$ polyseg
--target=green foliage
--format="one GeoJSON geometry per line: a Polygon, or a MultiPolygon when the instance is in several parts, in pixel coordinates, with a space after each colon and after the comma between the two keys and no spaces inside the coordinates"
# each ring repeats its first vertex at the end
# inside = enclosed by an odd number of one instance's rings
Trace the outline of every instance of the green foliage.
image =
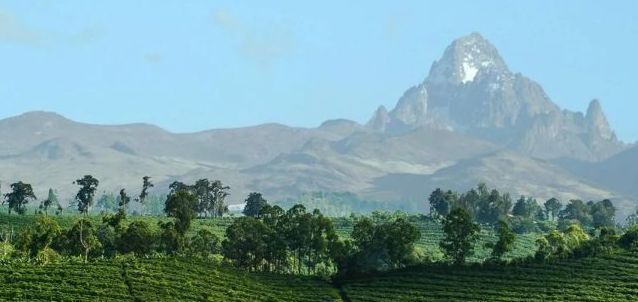
{"type": "Polygon", "coordinates": [[[268,204],[266,200],[263,197],[261,193],[254,192],[249,194],[249,195],[245,201],[246,204],[244,208],[242,213],[246,216],[257,217],[264,206],[268,204]]]}
{"type": "Polygon", "coordinates": [[[225,202],[226,197],[230,195],[229,193],[230,187],[225,185],[219,180],[210,181],[207,179],[200,179],[195,184],[192,189],[197,198],[198,202],[196,206],[197,212],[204,215],[204,216],[221,217],[229,211],[225,202]]]}
{"type": "Polygon", "coordinates": [[[525,196],[521,196],[517,201],[514,206],[512,210],[512,214],[519,217],[532,219],[537,218],[543,218],[543,211],[537,201],[531,197],[527,198],[525,196]]]}
{"type": "Polygon", "coordinates": [[[351,256],[352,260],[350,262],[353,267],[347,268],[352,271],[362,272],[376,270],[386,270],[400,268],[410,264],[411,257],[414,253],[415,247],[415,243],[420,236],[420,232],[413,224],[402,218],[398,218],[391,222],[383,222],[375,223],[372,219],[362,218],[355,224],[352,234],[354,252],[351,256]]]}
{"type": "Polygon", "coordinates": [[[441,240],[440,245],[441,249],[445,252],[446,257],[451,260],[456,264],[464,263],[467,257],[472,255],[474,251],[474,243],[478,238],[479,226],[473,222],[472,218],[468,212],[463,208],[456,208],[449,213],[445,218],[443,222],[443,230],[445,233],[445,238],[441,240]]]}
{"type": "Polygon", "coordinates": [[[614,222],[615,212],[616,210],[611,201],[607,199],[594,203],[590,207],[590,212],[592,216],[592,224],[594,228],[614,226],[614,222]]]}
{"type": "Polygon", "coordinates": [[[50,247],[46,247],[38,252],[35,256],[35,263],[44,265],[61,262],[62,261],[62,257],[58,252],[51,248],[50,247]]]}
{"type": "Polygon", "coordinates": [[[572,224],[576,221],[583,226],[596,228],[613,226],[616,210],[611,201],[607,199],[598,202],[590,201],[586,203],[580,200],[571,200],[569,204],[559,214],[559,225],[563,227],[566,225],[572,224]]]}
{"type": "Polygon", "coordinates": [[[54,206],[58,207],[60,206],[57,195],[56,194],[52,188],[50,188],[48,192],[48,194],[47,199],[43,200],[40,205],[39,207],[40,211],[43,211],[45,215],[48,215],[48,211],[50,207],[54,206]]]}
{"type": "Polygon", "coordinates": [[[85,175],[84,177],[75,181],[74,183],[81,187],[75,197],[75,201],[77,202],[78,211],[86,215],[93,204],[93,200],[98,186],[100,182],[91,175],[85,175]]]}
{"type": "Polygon", "coordinates": [[[197,197],[190,192],[185,190],[181,190],[169,194],[165,204],[165,212],[167,216],[175,218],[174,226],[177,233],[182,236],[187,232],[191,225],[191,221],[195,218],[197,214],[195,210],[197,205],[197,197]]]}
{"type": "Polygon", "coordinates": [[[189,245],[188,250],[191,255],[198,255],[204,257],[214,254],[220,253],[220,239],[214,234],[210,231],[205,229],[201,229],[194,235],[189,239],[189,245]]]}
{"type": "Polygon", "coordinates": [[[605,227],[598,230],[598,234],[595,238],[588,240],[584,242],[578,247],[574,249],[574,256],[579,257],[608,255],[614,252],[614,251],[618,245],[619,236],[614,228],[609,227],[605,227]]]}
{"type": "Polygon", "coordinates": [[[580,249],[582,245],[589,241],[589,237],[585,231],[577,224],[570,225],[563,233],[555,229],[542,238],[537,240],[537,244],[538,248],[535,257],[539,260],[543,260],[553,258],[563,259],[572,256],[576,250],[580,249]]]}
{"type": "Polygon", "coordinates": [[[142,189],[140,194],[138,198],[138,201],[143,204],[148,196],[148,191],[155,186],[154,185],[150,180],[152,178],[148,176],[144,176],[142,179],[143,180],[142,189]]]}
{"type": "Polygon", "coordinates": [[[143,210],[146,215],[155,216],[164,216],[165,197],[158,195],[150,195],[148,196],[147,196],[143,205],[143,210]]]}
{"type": "Polygon", "coordinates": [[[430,208],[430,213],[436,214],[440,216],[444,216],[448,215],[451,207],[457,202],[458,198],[454,192],[450,191],[445,192],[438,188],[432,192],[429,198],[430,208]]]}
{"type": "Polygon", "coordinates": [[[618,244],[622,247],[629,250],[638,250],[638,225],[633,225],[628,228],[628,230],[618,239],[618,244]]]}
{"type": "Polygon", "coordinates": [[[267,205],[260,212],[259,218],[247,216],[235,219],[232,225],[226,229],[226,238],[222,243],[222,254],[237,266],[253,270],[268,271],[290,272],[298,274],[315,274],[319,270],[330,271],[334,265],[330,255],[330,249],[338,239],[331,220],[323,216],[318,210],[308,213],[302,205],[297,205],[285,212],[277,206],[272,207],[267,205]]]}
{"type": "Polygon", "coordinates": [[[452,208],[464,208],[477,222],[485,224],[495,224],[500,220],[506,218],[512,206],[511,198],[509,194],[502,194],[497,190],[494,189],[490,190],[483,182],[476,187],[463,194],[459,195],[451,191],[444,192],[440,189],[436,189],[429,197],[431,212],[438,216],[446,216],[452,208]]]}
{"type": "Polygon", "coordinates": [[[103,193],[97,200],[96,205],[96,209],[102,212],[106,213],[111,212],[115,212],[118,208],[118,201],[116,197],[113,193],[103,193]]]}
{"type": "Polygon", "coordinates": [[[17,245],[19,249],[27,253],[32,258],[37,256],[39,252],[49,248],[62,232],[60,227],[55,220],[49,218],[44,216],[40,216],[32,227],[26,228],[19,237],[18,243],[17,245]]]}
{"type": "MultiPolygon", "coordinates": [[[[137,260],[126,266],[127,278],[133,295],[139,301],[203,301],[268,302],[303,301],[307,302],[334,301],[341,301],[337,290],[332,286],[331,282],[321,278],[257,272],[248,272],[220,264],[213,259],[202,259],[190,257],[175,257],[166,259],[158,258],[137,260]]],[[[130,298],[121,300],[134,300],[130,298]]]]}
{"type": "Polygon", "coordinates": [[[175,225],[174,221],[165,222],[159,221],[158,224],[160,228],[159,244],[158,249],[162,252],[170,255],[176,253],[184,249],[185,243],[184,236],[177,231],[175,225]]]}
{"type": "Polygon", "coordinates": [[[147,255],[151,253],[154,250],[157,236],[154,231],[150,228],[149,224],[143,221],[136,221],[129,224],[125,232],[120,237],[118,246],[120,251],[124,253],[133,253],[138,256],[147,255]]]}
{"type": "Polygon", "coordinates": [[[559,200],[555,198],[552,198],[547,200],[544,204],[545,210],[547,214],[552,220],[556,220],[562,208],[562,204],[559,200]]]}
{"type": "Polygon", "coordinates": [[[0,261],[8,261],[13,255],[15,251],[15,249],[13,245],[8,241],[2,241],[4,242],[0,242],[0,261]]]}
{"type": "Polygon", "coordinates": [[[589,258],[560,260],[544,263],[531,261],[506,265],[499,263],[458,267],[434,264],[357,278],[343,279],[340,284],[350,301],[404,301],[408,302],[427,301],[597,301],[611,302],[638,300],[638,256],[634,253],[625,253],[589,258]]]}
{"type": "Polygon", "coordinates": [[[14,183],[10,185],[12,191],[4,195],[5,197],[5,202],[8,203],[9,209],[9,213],[14,211],[22,216],[26,211],[26,204],[31,200],[37,199],[30,184],[28,184],[21,182],[14,183]]]}
{"type": "Polygon", "coordinates": [[[226,258],[230,260],[239,267],[249,268],[253,270],[258,270],[267,264],[266,258],[268,251],[267,247],[272,230],[269,230],[267,226],[261,221],[253,217],[240,217],[234,221],[232,225],[226,231],[226,238],[222,243],[222,253],[226,258]]]}
{"type": "Polygon", "coordinates": [[[96,230],[90,220],[85,218],[81,218],[69,229],[61,235],[55,245],[55,249],[62,252],[67,255],[77,256],[81,256],[84,258],[84,262],[87,262],[89,257],[96,257],[101,255],[102,251],[101,252],[102,245],[98,239],[96,230]]]}
{"type": "Polygon", "coordinates": [[[570,200],[570,203],[566,206],[564,210],[560,211],[559,216],[559,220],[575,220],[579,221],[583,225],[587,226],[592,224],[592,217],[589,210],[588,206],[581,200],[570,200]]]}
{"type": "Polygon", "coordinates": [[[535,220],[531,218],[527,217],[517,216],[515,216],[510,219],[510,222],[512,226],[512,230],[517,234],[523,234],[527,233],[538,232],[539,230],[538,228],[535,220]]]}
{"type": "Polygon", "coordinates": [[[515,235],[509,227],[506,221],[500,220],[497,226],[498,241],[494,245],[492,253],[492,257],[496,259],[500,259],[505,254],[512,251],[513,247],[516,237],[515,235]]]}

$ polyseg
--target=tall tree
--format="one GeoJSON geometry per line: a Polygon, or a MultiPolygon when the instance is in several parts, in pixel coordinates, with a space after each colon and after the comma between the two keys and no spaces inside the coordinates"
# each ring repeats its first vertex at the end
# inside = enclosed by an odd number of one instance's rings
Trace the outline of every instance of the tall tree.
{"type": "Polygon", "coordinates": [[[268,203],[263,197],[261,193],[254,192],[250,193],[246,200],[245,199],[246,204],[243,210],[243,215],[253,217],[258,217],[261,211],[268,203]]]}
{"type": "Polygon", "coordinates": [[[154,185],[150,180],[152,178],[148,176],[144,176],[143,179],[142,189],[138,199],[140,203],[144,203],[148,195],[148,191],[155,186],[154,185]]]}
{"type": "Polygon", "coordinates": [[[506,217],[512,205],[511,203],[511,199],[508,194],[501,195],[499,191],[494,189],[490,191],[485,187],[479,186],[479,202],[477,206],[476,219],[479,223],[496,224],[498,220],[506,217]]]}
{"type": "Polygon", "coordinates": [[[175,218],[175,229],[179,235],[183,237],[190,227],[192,219],[196,218],[196,214],[195,210],[197,202],[197,198],[189,191],[182,190],[169,194],[165,203],[165,212],[167,216],[175,218]]]}
{"type": "Polygon", "coordinates": [[[79,226],[79,241],[84,249],[84,262],[87,263],[89,252],[96,247],[95,241],[99,244],[93,228],[85,230],[84,227],[88,222],[86,217],[90,208],[93,203],[94,198],[99,182],[97,179],[90,175],[85,175],[84,177],[73,182],[81,187],[80,188],[75,198],[77,202],[79,212],[85,216],[85,218],[79,220],[78,224],[79,226]]]}
{"type": "Polygon", "coordinates": [[[560,201],[559,200],[555,198],[551,198],[544,203],[544,206],[547,213],[548,217],[551,217],[552,220],[556,220],[561,209],[562,209],[562,205],[560,201]]]}
{"type": "Polygon", "coordinates": [[[399,217],[392,221],[388,221],[377,223],[368,218],[360,219],[355,225],[351,234],[353,240],[357,251],[353,256],[354,262],[358,267],[354,268],[362,271],[399,268],[409,264],[409,258],[414,251],[414,244],[420,237],[420,233],[417,227],[404,218],[399,217]]]}
{"type": "Polygon", "coordinates": [[[500,220],[497,227],[498,240],[495,244],[492,251],[492,257],[496,259],[500,259],[504,255],[512,250],[515,239],[515,235],[510,228],[506,221],[500,220]]]}
{"type": "Polygon", "coordinates": [[[55,193],[51,187],[48,192],[48,196],[47,199],[43,200],[40,206],[40,210],[44,211],[46,217],[47,215],[48,217],[48,210],[51,206],[59,204],[57,195],[55,193]]]}
{"type": "MultiPolygon", "coordinates": [[[[197,200],[196,211],[201,215],[206,217],[209,215],[215,217],[220,217],[228,211],[227,205],[224,203],[226,197],[230,195],[228,191],[231,187],[223,185],[221,181],[217,180],[211,181],[207,179],[199,179],[194,186],[187,187],[195,193],[197,200]]],[[[178,183],[177,187],[179,187],[178,183]]]]}
{"type": "Polygon", "coordinates": [[[75,198],[78,207],[78,211],[82,214],[87,215],[89,210],[93,203],[94,198],[99,182],[97,179],[90,175],[85,175],[84,177],[75,181],[74,184],[79,185],[80,188],[75,198]]]}
{"type": "Polygon", "coordinates": [[[209,205],[212,207],[207,210],[212,213],[214,217],[221,217],[228,212],[228,207],[225,203],[225,199],[230,195],[229,191],[231,186],[224,185],[220,180],[216,180],[211,183],[212,201],[209,205]]]}
{"type": "Polygon", "coordinates": [[[263,267],[266,263],[268,240],[268,234],[272,231],[261,221],[252,217],[241,217],[234,220],[231,226],[226,229],[226,238],[222,243],[222,253],[224,257],[231,260],[236,266],[257,270],[263,267]]]}
{"type": "Polygon", "coordinates": [[[202,216],[207,217],[210,212],[209,209],[214,208],[214,202],[212,194],[212,189],[211,182],[207,179],[198,179],[193,186],[193,189],[197,198],[197,203],[196,210],[198,215],[202,216]]]}
{"type": "Polygon", "coordinates": [[[115,195],[112,193],[108,193],[104,192],[97,200],[96,204],[96,208],[100,209],[101,211],[106,213],[111,212],[115,212],[117,209],[117,201],[115,195]]]}
{"type": "Polygon", "coordinates": [[[592,218],[592,222],[594,227],[599,228],[599,227],[612,226],[614,225],[615,212],[616,210],[613,204],[609,199],[606,199],[595,203],[591,206],[590,211],[592,218]]]}
{"type": "Polygon", "coordinates": [[[445,218],[443,222],[443,229],[445,236],[441,241],[439,245],[444,252],[447,258],[451,259],[456,264],[460,264],[464,263],[467,257],[473,255],[475,242],[478,238],[478,234],[480,230],[479,226],[473,222],[472,218],[468,211],[462,208],[456,208],[449,213],[445,218]]]}
{"type": "Polygon", "coordinates": [[[126,189],[121,189],[119,193],[118,202],[118,208],[121,210],[126,211],[130,202],[131,199],[127,194],[125,190],[126,189]]]}
{"type": "Polygon", "coordinates": [[[445,192],[438,187],[435,191],[433,191],[428,199],[430,204],[430,213],[434,214],[435,213],[441,216],[444,216],[448,214],[456,198],[455,194],[451,191],[445,192]]]}
{"type": "Polygon", "coordinates": [[[5,202],[7,202],[9,207],[9,214],[13,210],[22,216],[26,211],[26,204],[31,200],[36,200],[37,198],[34,193],[31,185],[21,182],[14,183],[10,185],[12,192],[5,194],[5,202]]]}
{"type": "Polygon", "coordinates": [[[542,209],[535,199],[531,198],[525,198],[525,196],[521,196],[514,206],[512,210],[512,215],[527,218],[539,218],[539,212],[542,212],[542,209]]]}
{"type": "Polygon", "coordinates": [[[564,220],[575,220],[586,226],[591,226],[593,218],[592,218],[589,207],[581,200],[570,200],[570,202],[563,210],[559,212],[559,219],[564,220]]]}

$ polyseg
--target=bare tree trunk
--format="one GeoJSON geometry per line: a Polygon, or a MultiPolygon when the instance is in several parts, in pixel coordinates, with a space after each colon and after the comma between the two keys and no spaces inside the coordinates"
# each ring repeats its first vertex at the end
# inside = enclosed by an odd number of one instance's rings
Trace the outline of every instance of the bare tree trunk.
{"type": "Polygon", "coordinates": [[[80,242],[84,249],[85,249],[84,258],[84,263],[87,263],[88,261],[88,257],[89,249],[88,244],[84,241],[83,236],[83,225],[84,219],[80,220],[80,242]]]}

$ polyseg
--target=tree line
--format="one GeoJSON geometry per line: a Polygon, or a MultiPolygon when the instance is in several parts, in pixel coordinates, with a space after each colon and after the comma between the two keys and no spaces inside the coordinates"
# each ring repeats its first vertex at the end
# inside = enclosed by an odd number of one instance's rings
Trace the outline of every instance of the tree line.
{"type": "Polygon", "coordinates": [[[549,230],[547,223],[557,222],[560,229],[564,230],[572,224],[577,224],[586,228],[596,228],[613,226],[616,209],[610,200],[592,201],[584,202],[578,199],[570,200],[565,207],[557,198],[551,198],[542,203],[531,197],[522,196],[514,202],[509,193],[502,193],[495,189],[489,189],[484,183],[464,193],[458,193],[450,190],[446,191],[439,189],[433,190],[428,199],[431,215],[441,217],[447,215],[455,208],[464,208],[474,220],[480,224],[495,225],[500,221],[506,221],[512,225],[513,230],[517,233],[522,233],[549,230]]]}
{"type": "MultiPolygon", "coordinates": [[[[298,203],[286,210],[276,205],[270,205],[260,193],[252,193],[245,199],[244,216],[232,220],[231,225],[226,228],[223,240],[206,229],[192,231],[193,219],[223,216],[227,210],[225,203],[230,188],[219,181],[200,180],[191,185],[178,182],[172,183],[164,201],[164,213],[170,219],[162,219],[154,226],[143,220],[128,221],[127,209],[132,201],[144,202],[153,186],[150,177],[143,177],[141,193],[131,198],[124,189],[120,190],[117,200],[117,212],[103,214],[97,223],[88,216],[100,182],[89,174],[73,182],[79,187],[75,199],[79,217],[69,229],[62,229],[55,220],[47,216],[48,207],[56,203],[55,198],[50,196],[35,224],[26,228],[13,240],[5,236],[2,244],[4,255],[26,257],[38,263],[48,263],[65,256],[78,258],[85,262],[98,257],[114,257],[124,254],[143,256],[156,254],[207,257],[219,253],[230,264],[249,270],[302,275],[343,275],[374,271],[396,269],[429,261],[428,255],[421,255],[414,246],[421,237],[419,228],[404,217],[353,217],[352,231],[345,239],[339,236],[332,220],[317,210],[310,211],[298,203]]],[[[631,228],[622,235],[613,225],[614,207],[608,200],[593,202],[570,201],[564,208],[556,198],[546,201],[542,206],[532,198],[521,197],[514,204],[509,196],[481,185],[463,194],[437,189],[428,198],[432,210],[430,214],[440,221],[444,236],[438,244],[447,261],[461,266],[473,255],[481,230],[490,227],[497,233],[496,241],[488,244],[492,251],[490,261],[502,261],[513,248],[516,237],[514,225],[528,219],[532,222],[568,226],[549,229],[537,242],[536,261],[607,253],[618,247],[638,250],[638,227],[631,228]]],[[[36,198],[30,185],[19,182],[12,185],[10,193],[5,194],[5,200],[13,212],[24,214],[25,205],[36,198]]]]}

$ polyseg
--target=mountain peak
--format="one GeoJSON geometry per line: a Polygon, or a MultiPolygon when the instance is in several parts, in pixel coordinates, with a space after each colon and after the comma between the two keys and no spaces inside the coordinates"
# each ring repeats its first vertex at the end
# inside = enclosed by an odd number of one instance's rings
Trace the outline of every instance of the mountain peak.
{"type": "Polygon", "coordinates": [[[31,112],[26,112],[16,117],[19,118],[25,119],[40,120],[67,120],[65,117],[59,114],[54,112],[44,111],[29,111],[31,112]]]}
{"type": "Polygon", "coordinates": [[[486,39],[478,33],[472,33],[455,40],[447,47],[441,59],[435,62],[432,67],[428,79],[431,83],[449,83],[457,85],[466,84],[474,81],[478,74],[489,70],[504,73],[509,73],[508,68],[495,47],[486,39]]]}
{"type": "Polygon", "coordinates": [[[586,118],[588,122],[588,125],[593,132],[598,135],[604,139],[609,140],[614,138],[615,136],[603,111],[600,103],[598,99],[593,99],[589,104],[586,115],[586,118]]]}
{"type": "Polygon", "coordinates": [[[382,105],[378,107],[373,116],[368,122],[366,125],[367,127],[377,131],[385,131],[388,125],[391,121],[391,118],[388,111],[385,106],[382,105]]]}
{"type": "Polygon", "coordinates": [[[603,114],[602,107],[599,100],[598,99],[594,99],[592,100],[591,100],[588,106],[587,112],[587,116],[594,115],[598,115],[603,114]]]}

